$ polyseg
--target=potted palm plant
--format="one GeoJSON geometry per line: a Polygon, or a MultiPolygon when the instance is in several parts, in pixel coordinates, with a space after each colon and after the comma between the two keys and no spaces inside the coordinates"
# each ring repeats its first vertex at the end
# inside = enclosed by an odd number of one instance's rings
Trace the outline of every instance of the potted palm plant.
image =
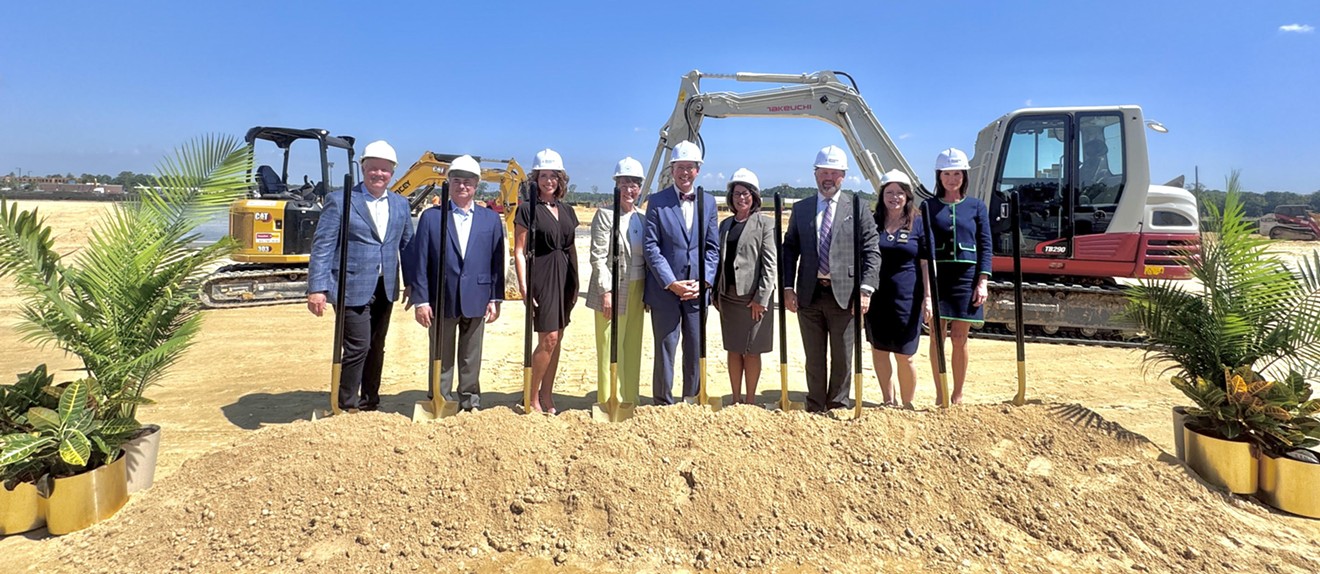
{"type": "Polygon", "coordinates": [[[1206,204],[1212,226],[1202,237],[1200,252],[1183,254],[1197,285],[1168,281],[1143,281],[1129,291],[1129,313],[1145,331],[1145,360],[1174,371],[1173,384],[1194,403],[1187,408],[1183,434],[1188,465],[1206,480],[1240,494],[1255,493],[1259,480],[1259,456],[1283,456],[1316,443],[1320,435],[1308,381],[1315,378],[1320,360],[1320,256],[1303,259],[1295,269],[1269,249],[1269,240],[1253,235],[1241,204],[1238,173],[1229,176],[1224,208],[1206,204]]]}
{"type": "MultiPolygon", "coordinates": [[[[158,166],[155,185],[139,188],[137,197],[114,206],[96,223],[87,242],[67,257],[55,251],[50,228],[35,210],[23,211],[6,201],[0,202],[0,277],[11,277],[24,297],[21,327],[27,340],[58,348],[79,357],[87,374],[88,413],[98,421],[129,421],[134,432],[142,428],[136,421],[138,407],[150,403],[146,393],[190,347],[201,326],[202,317],[196,295],[198,285],[215,264],[234,248],[230,238],[199,247],[196,227],[224,211],[248,191],[252,151],[234,137],[203,137],[181,146],[158,166]]],[[[18,454],[42,458],[15,446],[0,454],[15,458],[10,464],[24,464],[18,454]]],[[[117,461],[120,444],[106,445],[111,452],[105,463],[117,461]]],[[[61,471],[58,466],[46,466],[47,473],[61,471]]],[[[4,444],[13,447],[15,438],[4,444]]]]}

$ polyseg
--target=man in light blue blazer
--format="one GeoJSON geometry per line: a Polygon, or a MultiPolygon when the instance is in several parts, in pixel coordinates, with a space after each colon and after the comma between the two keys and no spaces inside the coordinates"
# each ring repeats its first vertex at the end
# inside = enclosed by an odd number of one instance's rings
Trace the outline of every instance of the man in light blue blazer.
{"type": "Polygon", "coordinates": [[[456,351],[459,370],[458,403],[461,410],[472,411],[480,406],[480,371],[485,324],[497,320],[505,289],[505,264],[507,257],[505,230],[499,216],[493,210],[476,205],[474,198],[480,179],[480,165],[474,158],[466,154],[453,160],[447,175],[450,197],[449,205],[426,210],[421,216],[415,238],[407,248],[403,262],[403,273],[415,306],[415,319],[421,326],[430,328],[439,311],[433,307],[439,296],[438,269],[444,269],[443,321],[440,335],[441,377],[441,394],[447,400],[455,400],[452,395],[456,351]],[[446,214],[450,219],[446,225],[445,253],[441,254],[441,223],[446,214]]]}
{"type": "Polygon", "coordinates": [[[704,336],[700,322],[699,281],[705,281],[710,296],[718,265],[718,230],[715,201],[712,195],[705,193],[698,194],[694,186],[702,160],[700,147],[684,140],[674,147],[669,165],[674,183],[648,199],[643,242],[643,252],[648,270],[644,291],[644,301],[651,310],[653,333],[657,346],[653,375],[653,401],[659,405],[673,404],[672,388],[675,356],[681,333],[683,348],[683,397],[695,397],[699,390],[698,368],[699,338],[704,336]],[[695,201],[703,201],[705,238],[699,232],[695,201]]]}
{"type": "Polygon", "coordinates": [[[342,366],[338,403],[341,410],[374,410],[378,409],[385,340],[393,304],[398,295],[401,254],[412,238],[413,230],[408,201],[400,195],[388,191],[397,161],[394,149],[383,140],[366,145],[361,160],[363,182],[353,188],[351,205],[345,210],[339,193],[328,194],[315,234],[309,263],[308,310],[321,317],[328,301],[334,301],[341,287],[338,283],[340,230],[343,217],[348,217],[348,254],[344,294],[345,318],[342,366]]]}

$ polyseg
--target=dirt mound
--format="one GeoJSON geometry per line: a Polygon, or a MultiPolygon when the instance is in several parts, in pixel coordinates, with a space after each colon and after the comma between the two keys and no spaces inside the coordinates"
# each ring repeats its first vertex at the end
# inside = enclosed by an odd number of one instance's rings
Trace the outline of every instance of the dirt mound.
{"type": "Polygon", "coordinates": [[[519,416],[502,407],[422,426],[395,415],[367,413],[259,430],[232,447],[190,461],[105,524],[49,543],[61,570],[70,572],[263,571],[597,571],[753,570],[774,571],[1064,571],[1313,572],[1320,569],[1320,545],[1274,522],[1259,505],[1208,490],[1144,439],[1075,406],[1036,405],[1022,408],[971,405],[945,412],[871,411],[859,422],[738,406],[713,415],[689,406],[639,408],[637,418],[622,424],[597,424],[579,410],[555,418],[519,416]]]}

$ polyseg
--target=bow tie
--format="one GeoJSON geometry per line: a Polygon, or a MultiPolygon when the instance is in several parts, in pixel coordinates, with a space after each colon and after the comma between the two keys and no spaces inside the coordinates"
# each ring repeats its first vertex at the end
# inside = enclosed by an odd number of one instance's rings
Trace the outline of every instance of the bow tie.
{"type": "Polygon", "coordinates": [[[683,201],[694,201],[695,197],[695,192],[691,193],[685,194],[680,194],[680,199],[683,201]]]}

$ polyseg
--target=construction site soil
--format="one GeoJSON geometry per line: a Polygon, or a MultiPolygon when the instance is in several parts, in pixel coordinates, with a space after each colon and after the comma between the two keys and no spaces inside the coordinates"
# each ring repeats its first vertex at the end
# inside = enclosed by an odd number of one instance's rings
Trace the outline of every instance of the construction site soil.
{"type": "MultiPolygon", "coordinates": [[[[640,407],[635,418],[622,423],[595,423],[588,408],[596,400],[590,318],[582,309],[568,329],[557,394],[560,416],[518,415],[509,407],[520,400],[521,308],[513,303],[487,331],[482,410],[422,425],[403,417],[424,394],[425,333],[400,307],[393,318],[381,412],[349,414],[315,422],[300,420],[326,404],[330,321],[311,317],[301,305],[209,312],[197,345],[150,396],[159,401],[139,416],[165,428],[157,483],[105,523],[61,538],[47,538],[42,531],[0,539],[0,572],[265,572],[304,571],[534,572],[827,572],[922,571],[977,572],[1320,572],[1320,526],[1202,484],[1173,457],[1169,407],[1183,402],[1157,368],[1142,368],[1140,353],[1128,350],[1040,345],[1028,346],[1029,405],[1017,408],[1001,403],[1016,391],[1016,364],[1011,343],[976,340],[966,406],[911,411],[881,408],[873,375],[867,380],[865,416],[852,421],[850,411],[823,416],[739,406],[712,413],[694,406],[640,407]]],[[[16,328],[21,300],[8,282],[0,285],[0,362],[10,375],[46,361],[66,379],[78,376],[76,359],[24,343],[16,328]]],[[[78,245],[100,204],[40,203],[68,250],[78,245]]],[[[789,344],[793,397],[801,400],[800,344],[789,344]]],[[[776,368],[770,364],[757,399],[766,404],[778,397],[776,368]]],[[[713,393],[728,393],[728,377],[719,357],[710,362],[713,393]]],[[[918,404],[934,402],[923,351],[918,404]]]]}

